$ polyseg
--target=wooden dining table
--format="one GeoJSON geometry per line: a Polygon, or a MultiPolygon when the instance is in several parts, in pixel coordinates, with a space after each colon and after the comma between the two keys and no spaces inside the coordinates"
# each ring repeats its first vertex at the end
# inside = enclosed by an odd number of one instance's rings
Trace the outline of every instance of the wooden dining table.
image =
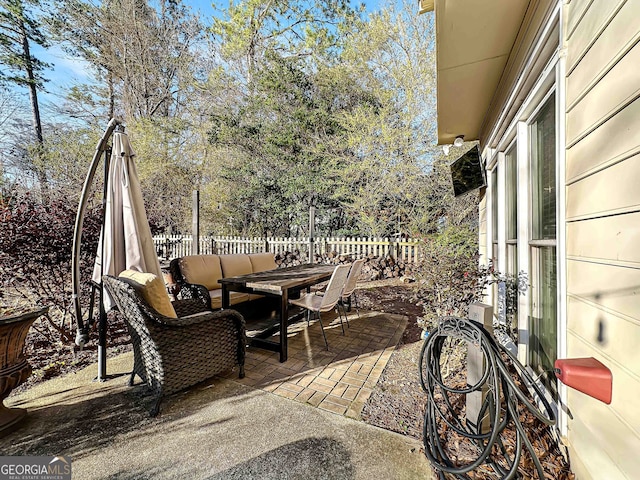
{"type": "Polygon", "coordinates": [[[220,279],[219,282],[222,286],[222,308],[230,308],[230,298],[229,291],[250,293],[273,297],[279,297],[279,341],[277,342],[264,338],[254,337],[248,340],[250,345],[278,352],[280,356],[280,362],[285,362],[287,358],[287,331],[289,323],[289,298],[293,298],[303,290],[309,290],[311,286],[329,280],[335,268],[335,265],[318,264],[305,264],[297,266],[282,268],[261,272],[220,279]]]}

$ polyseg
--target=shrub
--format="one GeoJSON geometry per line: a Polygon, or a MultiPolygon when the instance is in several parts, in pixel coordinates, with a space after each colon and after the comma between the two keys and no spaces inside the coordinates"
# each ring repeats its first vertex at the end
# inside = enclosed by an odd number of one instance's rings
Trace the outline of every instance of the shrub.
{"type": "Polygon", "coordinates": [[[423,258],[416,271],[419,297],[424,307],[423,327],[430,329],[436,325],[437,318],[445,315],[466,316],[467,312],[467,306],[472,302],[481,300],[484,287],[488,284],[489,268],[479,267],[478,240],[477,231],[467,226],[451,226],[441,232],[425,238],[423,248],[423,258]]]}
{"type": "MultiPolygon", "coordinates": [[[[40,306],[50,306],[49,315],[33,327],[51,342],[72,343],[74,338],[73,324],[74,307],[71,295],[71,265],[73,234],[77,204],[59,192],[51,191],[49,203],[41,203],[28,193],[21,192],[14,187],[0,199],[0,281],[2,285],[0,296],[2,303],[29,307],[40,306]]],[[[88,279],[91,275],[101,225],[100,208],[91,208],[84,219],[83,239],[80,262],[81,278],[88,279]]],[[[90,286],[85,282],[82,298],[88,299],[90,286]]]]}

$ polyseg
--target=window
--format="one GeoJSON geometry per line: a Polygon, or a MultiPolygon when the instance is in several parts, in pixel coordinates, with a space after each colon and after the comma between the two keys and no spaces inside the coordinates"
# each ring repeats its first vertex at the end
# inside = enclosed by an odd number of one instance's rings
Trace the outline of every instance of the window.
{"type": "Polygon", "coordinates": [[[506,235],[506,260],[505,273],[509,275],[517,275],[519,270],[518,268],[517,249],[518,228],[517,221],[517,184],[518,180],[516,143],[505,153],[506,199],[506,223],[505,227],[506,235]]]}
{"type": "Polygon", "coordinates": [[[498,171],[497,166],[491,171],[491,207],[492,229],[492,262],[494,267],[498,268],[497,262],[498,258],[498,171]]]}
{"type": "Polygon", "coordinates": [[[530,247],[531,275],[531,297],[529,327],[530,340],[529,347],[529,364],[538,373],[548,372],[544,377],[548,386],[555,390],[555,380],[551,372],[557,355],[557,269],[556,246],[556,170],[555,95],[551,95],[530,125],[531,181],[531,199],[532,217],[530,247]]]}

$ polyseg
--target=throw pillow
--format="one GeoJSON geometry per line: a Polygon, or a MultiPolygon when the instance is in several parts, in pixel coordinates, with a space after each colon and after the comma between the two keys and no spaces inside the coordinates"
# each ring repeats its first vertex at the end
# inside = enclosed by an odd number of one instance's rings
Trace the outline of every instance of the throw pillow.
{"type": "Polygon", "coordinates": [[[164,283],[154,274],[135,271],[130,269],[122,272],[119,276],[131,280],[139,285],[141,295],[150,307],[154,308],[159,313],[165,316],[173,318],[178,318],[168,296],[164,283]]]}

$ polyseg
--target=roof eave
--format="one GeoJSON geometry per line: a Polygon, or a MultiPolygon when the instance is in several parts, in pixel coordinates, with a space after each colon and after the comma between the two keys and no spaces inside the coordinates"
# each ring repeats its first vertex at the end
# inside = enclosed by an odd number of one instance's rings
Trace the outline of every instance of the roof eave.
{"type": "Polygon", "coordinates": [[[480,2],[473,0],[420,0],[420,12],[435,10],[436,20],[438,144],[451,144],[456,136],[463,135],[466,141],[476,140],[480,137],[483,123],[501,78],[530,0],[484,0],[480,2]]]}

